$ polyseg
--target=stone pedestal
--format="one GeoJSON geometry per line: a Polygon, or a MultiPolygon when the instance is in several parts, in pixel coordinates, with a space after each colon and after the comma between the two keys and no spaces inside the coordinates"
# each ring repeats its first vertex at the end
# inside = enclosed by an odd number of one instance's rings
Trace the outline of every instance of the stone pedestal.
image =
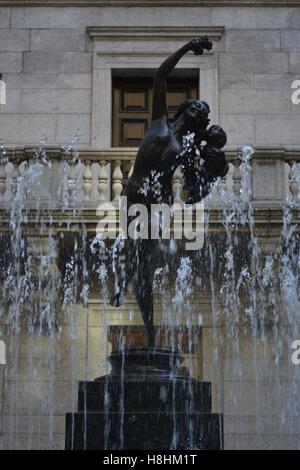
{"type": "Polygon", "coordinates": [[[132,349],[113,353],[109,358],[112,368],[111,374],[99,378],[92,382],[80,382],[78,396],[78,412],[66,414],[66,449],[120,450],[215,450],[223,448],[223,429],[222,414],[211,414],[211,384],[180,375],[176,371],[183,360],[178,354],[166,349],[132,349]]]}

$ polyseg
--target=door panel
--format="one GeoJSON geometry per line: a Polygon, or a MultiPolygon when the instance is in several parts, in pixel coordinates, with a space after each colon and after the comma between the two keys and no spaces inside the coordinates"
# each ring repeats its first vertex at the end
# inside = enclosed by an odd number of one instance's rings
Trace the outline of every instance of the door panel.
{"type": "Polygon", "coordinates": [[[121,91],[121,107],[122,111],[147,111],[147,98],[148,92],[147,88],[142,89],[138,89],[123,88],[121,91]]]}
{"type": "Polygon", "coordinates": [[[121,138],[120,143],[125,145],[130,144],[134,145],[134,144],[138,145],[142,140],[146,131],[148,123],[147,119],[127,119],[123,118],[120,122],[121,130],[121,138]]]}
{"type": "MultiPolygon", "coordinates": [[[[112,143],[113,147],[126,146],[126,147],[137,146],[140,144],[149,125],[150,121],[153,91],[153,78],[113,78],[113,113],[112,120],[113,128],[112,143]]],[[[167,82],[167,101],[170,121],[172,121],[178,105],[185,99],[198,99],[198,78],[169,78],[167,82]]]]}

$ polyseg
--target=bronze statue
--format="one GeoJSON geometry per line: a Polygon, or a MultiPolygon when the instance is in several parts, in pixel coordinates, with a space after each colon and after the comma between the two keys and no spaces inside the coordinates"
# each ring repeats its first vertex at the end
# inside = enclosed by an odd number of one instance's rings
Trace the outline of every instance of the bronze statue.
{"type": "MultiPolygon", "coordinates": [[[[122,195],[127,197],[128,209],[132,204],[141,203],[150,209],[151,204],[166,203],[170,206],[173,202],[172,193],[172,180],[174,172],[180,164],[183,168],[183,175],[189,195],[188,202],[193,203],[198,202],[209,193],[211,183],[218,177],[222,177],[226,175],[228,168],[224,153],[221,149],[226,143],[226,133],[218,126],[214,125],[208,129],[210,108],[208,104],[199,100],[186,100],[180,104],[173,123],[169,123],[166,96],[166,80],[182,56],[191,51],[198,55],[212,48],[212,44],[208,37],[203,36],[192,40],[166,59],[158,69],[154,77],[153,98],[151,124],[138,151],[132,175],[129,179],[122,195]],[[193,145],[194,152],[184,153],[183,138],[189,132],[194,134],[193,145]],[[195,155],[203,140],[206,144],[201,150],[201,161],[195,166],[195,155]],[[144,192],[145,180],[148,189],[144,192]]],[[[150,258],[158,241],[149,239],[145,240],[139,239],[135,241],[128,239],[125,246],[126,267],[117,272],[115,289],[111,299],[111,304],[118,307],[123,303],[126,288],[129,281],[133,281],[135,293],[148,335],[148,346],[154,346],[153,310],[153,268],[151,268],[150,258]]]]}

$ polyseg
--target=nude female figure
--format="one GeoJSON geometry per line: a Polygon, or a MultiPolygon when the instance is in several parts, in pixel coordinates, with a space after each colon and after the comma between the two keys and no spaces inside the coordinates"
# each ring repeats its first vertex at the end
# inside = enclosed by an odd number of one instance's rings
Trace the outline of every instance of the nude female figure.
{"type": "MultiPolygon", "coordinates": [[[[189,131],[195,133],[195,140],[200,145],[202,141],[207,141],[206,151],[201,155],[206,161],[202,173],[190,175],[189,190],[192,202],[197,202],[209,192],[206,188],[202,193],[199,189],[218,176],[223,176],[227,173],[228,169],[224,153],[219,149],[226,144],[226,133],[218,126],[212,126],[211,130],[207,130],[210,109],[207,103],[199,100],[186,100],[179,106],[174,123],[169,123],[166,96],[166,80],[182,56],[191,51],[198,55],[212,48],[212,42],[206,37],[200,37],[192,40],[166,59],[158,69],[154,78],[152,114],[150,126],[138,151],[132,175],[129,180],[122,194],[127,197],[128,208],[133,204],[142,203],[150,210],[151,204],[165,203],[171,206],[172,202],[172,181],[173,175],[178,165],[183,164],[183,137],[189,131]],[[151,190],[153,177],[159,184],[160,191],[151,190]],[[144,191],[146,181],[148,185],[148,190],[144,191]]],[[[148,345],[154,347],[153,308],[153,269],[150,262],[151,255],[158,241],[149,239],[133,241],[129,239],[125,243],[126,261],[125,275],[117,272],[115,289],[111,299],[111,304],[118,307],[123,303],[125,291],[128,283],[132,279],[137,300],[148,335],[148,345]]]]}

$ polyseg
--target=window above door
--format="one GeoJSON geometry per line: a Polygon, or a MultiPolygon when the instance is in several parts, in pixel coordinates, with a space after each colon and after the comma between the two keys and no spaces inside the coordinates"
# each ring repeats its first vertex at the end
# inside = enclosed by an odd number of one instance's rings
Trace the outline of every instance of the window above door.
{"type": "MultiPolygon", "coordinates": [[[[139,145],[143,139],[148,127],[150,123],[153,92],[153,77],[147,77],[143,76],[135,77],[112,77],[112,147],[135,147],[139,145]]],[[[198,89],[199,79],[197,76],[189,76],[186,72],[185,76],[181,76],[169,77],[167,81],[167,101],[170,121],[172,122],[178,106],[185,99],[197,99],[199,95],[198,89]]]]}

